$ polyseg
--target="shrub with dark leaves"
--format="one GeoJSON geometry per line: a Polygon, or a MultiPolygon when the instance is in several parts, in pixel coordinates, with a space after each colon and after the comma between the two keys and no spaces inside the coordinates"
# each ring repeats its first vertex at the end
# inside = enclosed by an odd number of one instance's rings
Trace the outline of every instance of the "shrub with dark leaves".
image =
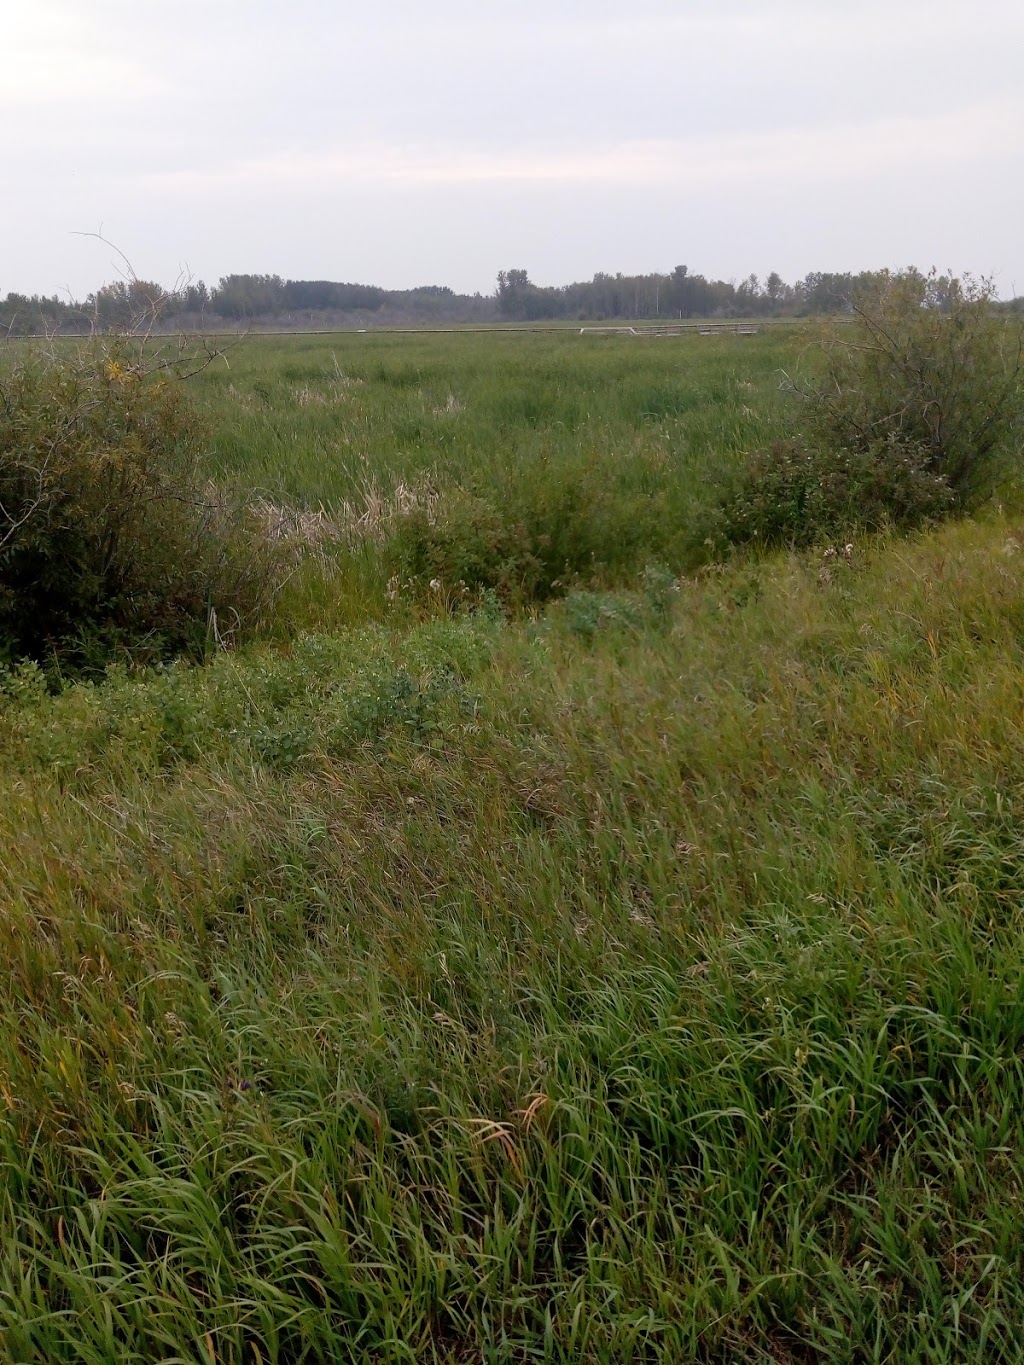
{"type": "Polygon", "coordinates": [[[908,529],[946,516],[955,502],[953,493],[944,477],[933,472],[926,450],[891,439],[876,442],[865,449],[832,449],[791,438],[749,455],[738,482],[724,505],[722,532],[729,544],[756,543],[797,547],[825,543],[856,530],[874,530],[889,526],[908,529]]]}
{"type": "Polygon", "coordinates": [[[57,656],[69,663],[101,663],[119,648],[153,655],[202,651],[219,618],[222,629],[251,621],[267,603],[273,579],[272,549],[249,532],[243,505],[210,485],[200,470],[205,431],[181,381],[168,368],[148,368],[136,345],[131,356],[123,339],[65,349],[58,346],[5,356],[0,373],[0,658],[57,656]]]}

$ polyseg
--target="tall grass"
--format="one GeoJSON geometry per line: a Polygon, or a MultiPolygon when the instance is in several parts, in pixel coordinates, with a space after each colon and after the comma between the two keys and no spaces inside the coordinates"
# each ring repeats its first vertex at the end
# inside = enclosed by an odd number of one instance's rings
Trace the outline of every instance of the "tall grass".
{"type": "Polygon", "coordinates": [[[599,448],[620,462],[640,453],[661,456],[668,448],[685,478],[689,459],[698,477],[702,459],[766,442],[775,431],[780,371],[790,366],[799,344],[794,335],[634,338],[557,335],[526,336],[511,332],[491,335],[411,336],[371,335],[304,338],[250,338],[199,377],[198,384],[221,423],[215,450],[220,468],[241,473],[269,493],[329,507],[358,497],[369,478],[385,487],[427,471],[459,479],[526,467],[599,448]]]}
{"type": "Polygon", "coordinates": [[[622,338],[569,335],[527,336],[511,332],[490,336],[415,337],[256,338],[202,375],[200,391],[216,424],[215,470],[245,481],[271,501],[322,509],[343,527],[371,524],[377,545],[378,592],[391,577],[496,590],[512,601],[555,595],[574,580],[609,585],[655,559],[683,571],[709,557],[705,542],[716,535],[715,509],[738,451],[767,442],[784,430],[787,413],[779,393],[782,374],[801,344],[796,336],[622,338]],[[405,515],[374,515],[398,507],[405,515]]]}
{"type": "MultiPolygon", "coordinates": [[[[295,582],[280,640],[221,655],[203,669],[120,670],[53,695],[31,666],[4,674],[0,699],[0,1122],[0,1354],[13,1361],[362,1362],[1016,1361],[1024,1321],[1021,1221],[1024,1022],[1022,904],[1024,538],[1018,519],[994,514],[906,539],[863,539],[849,552],[742,559],[679,580],[668,568],[573,586],[543,611],[515,618],[372,589],[373,563],[295,582]]],[[[422,369],[456,364],[424,343],[422,369]]],[[[314,465],[292,476],[315,503],[314,465]]],[[[242,386],[246,352],[232,358],[231,383],[242,386]]]]}

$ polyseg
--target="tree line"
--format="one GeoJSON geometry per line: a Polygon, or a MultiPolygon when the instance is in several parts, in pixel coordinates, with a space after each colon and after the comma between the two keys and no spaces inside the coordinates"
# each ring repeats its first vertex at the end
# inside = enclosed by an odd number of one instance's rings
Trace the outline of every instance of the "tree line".
{"type": "MultiPolygon", "coordinates": [[[[852,311],[859,297],[871,297],[892,273],[886,270],[857,272],[812,272],[790,285],[773,271],[763,281],[754,273],[738,282],[709,279],[681,264],[670,273],[631,276],[597,273],[592,280],[558,287],[539,287],[530,281],[526,270],[499,271],[496,298],[500,315],[510,320],[569,319],[573,320],[742,318],[829,315],[852,311]]],[[[921,304],[949,311],[957,301],[959,285],[955,277],[932,271],[926,274],[912,267],[900,275],[919,284],[921,304]]]]}
{"type": "MultiPolygon", "coordinates": [[[[389,290],[379,286],[321,280],[292,280],[269,274],[230,274],[211,288],[198,279],[168,290],[154,282],[131,278],[108,283],[81,301],[12,292],[0,301],[0,329],[9,334],[86,333],[151,325],[162,329],[231,327],[246,323],[303,328],[338,325],[395,325],[421,323],[652,320],[781,317],[833,314],[852,310],[858,295],[877,288],[886,271],[812,272],[791,284],[773,271],[762,280],[754,273],[739,281],[711,279],[680,264],[672,272],[635,275],[598,273],[590,280],[558,286],[537,286],[524,269],[500,270],[493,294],[458,294],[445,285],[427,285],[407,290],[389,290]]],[[[926,275],[911,268],[907,273],[922,280],[922,303],[948,308],[954,279],[934,272],[926,275]]],[[[1014,299],[1002,307],[1021,309],[1024,299],[1014,299]]]]}

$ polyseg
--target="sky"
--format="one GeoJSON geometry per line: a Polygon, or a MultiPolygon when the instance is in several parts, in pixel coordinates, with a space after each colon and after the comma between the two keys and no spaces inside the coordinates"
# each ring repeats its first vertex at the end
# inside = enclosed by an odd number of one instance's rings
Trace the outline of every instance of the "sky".
{"type": "Polygon", "coordinates": [[[492,293],[499,268],[524,268],[538,284],[556,284],[608,273],[689,270],[724,280],[777,271],[789,282],[812,271],[917,266],[992,276],[1002,295],[1024,294],[1024,6],[1020,0],[422,0],[54,0],[0,0],[5,72],[0,87],[0,162],[9,206],[0,219],[0,291],[82,296],[118,274],[120,249],[138,276],[172,286],[184,273],[214,284],[223,274],[255,272],[406,287],[445,283],[460,292],[492,293]]]}

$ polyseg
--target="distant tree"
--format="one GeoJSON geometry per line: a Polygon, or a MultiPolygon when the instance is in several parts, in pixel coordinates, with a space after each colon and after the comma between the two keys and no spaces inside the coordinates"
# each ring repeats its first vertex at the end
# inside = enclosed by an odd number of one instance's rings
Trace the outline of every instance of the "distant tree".
{"type": "Polygon", "coordinates": [[[533,288],[525,269],[512,269],[507,271],[499,270],[497,278],[497,297],[500,311],[504,317],[520,321],[526,316],[527,306],[526,302],[527,292],[533,288]]]}
{"type": "Polygon", "coordinates": [[[160,285],[151,281],[140,280],[133,277],[105,285],[87,298],[86,307],[92,314],[96,324],[102,330],[124,329],[137,324],[156,321],[172,302],[172,296],[160,285]]]}
{"type": "Polygon", "coordinates": [[[280,306],[287,310],[301,310],[378,311],[388,299],[388,292],[377,286],[326,281],[311,281],[287,280],[280,291],[280,306]]]}
{"type": "Polygon", "coordinates": [[[723,307],[722,289],[731,301],[732,287],[718,282],[710,284],[703,275],[691,273],[686,265],[676,266],[668,280],[665,291],[667,306],[664,311],[674,313],[681,318],[709,316],[723,307]]]}
{"type": "Polygon", "coordinates": [[[764,297],[770,312],[776,314],[780,311],[785,301],[786,295],[789,291],[788,287],[777,272],[773,271],[767,277],[764,287],[764,297]]]}
{"type": "Polygon", "coordinates": [[[173,298],[173,305],[176,311],[188,313],[195,313],[202,312],[210,306],[211,298],[209,289],[201,279],[187,284],[177,290],[173,298]]]}
{"type": "Polygon", "coordinates": [[[744,315],[753,315],[760,311],[763,298],[760,282],[756,274],[752,273],[738,285],[735,292],[736,298],[736,307],[739,314],[744,315]]]}
{"type": "Polygon", "coordinates": [[[836,274],[828,272],[811,272],[797,284],[796,291],[799,302],[799,311],[806,314],[827,314],[849,311],[851,306],[850,302],[853,290],[853,277],[849,274],[836,274]]]}
{"type": "MultiPolygon", "coordinates": [[[[144,317],[173,327],[175,317],[210,313],[234,320],[302,313],[308,323],[361,319],[372,313],[391,323],[437,320],[482,321],[498,317],[513,321],[572,318],[580,321],[655,317],[700,318],[770,315],[850,314],[859,299],[880,288],[885,272],[813,272],[790,286],[773,270],[762,284],[755,274],[738,283],[707,278],[683,264],[666,273],[630,275],[596,272],[591,279],[549,288],[536,285],[524,268],[498,271],[496,291],[489,296],[456,294],[448,285],[426,284],[407,290],[389,290],[373,285],[322,280],[285,280],[276,275],[236,274],[223,277],[212,291],[201,281],[185,281],[170,291],[131,276],[104,286],[83,303],[13,293],[0,302],[0,329],[21,332],[116,330],[135,325],[144,317]]],[[[919,292],[922,306],[950,313],[957,307],[956,281],[949,276],[910,270],[900,273],[919,292]]],[[[1024,308],[1020,301],[1001,304],[992,299],[991,307],[1011,311],[1024,308]]]]}
{"type": "Polygon", "coordinates": [[[49,333],[61,330],[83,331],[89,329],[89,320],[79,305],[61,299],[57,296],[47,297],[36,295],[32,296],[11,292],[0,303],[0,331],[6,334],[27,335],[49,333]]]}
{"type": "Polygon", "coordinates": [[[496,295],[500,314],[510,320],[539,320],[564,316],[571,305],[571,295],[568,290],[548,287],[540,288],[530,281],[526,270],[514,269],[498,273],[496,295]]]}
{"type": "Polygon", "coordinates": [[[249,274],[222,277],[212,295],[213,310],[226,318],[241,319],[280,312],[283,306],[284,284],[280,276],[249,274]]]}

